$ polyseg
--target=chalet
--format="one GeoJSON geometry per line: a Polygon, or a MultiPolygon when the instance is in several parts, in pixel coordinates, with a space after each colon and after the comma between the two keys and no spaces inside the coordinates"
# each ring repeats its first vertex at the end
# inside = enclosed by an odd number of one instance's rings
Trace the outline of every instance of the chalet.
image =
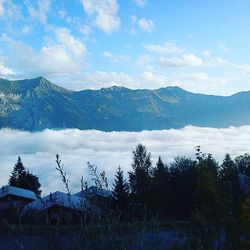
{"type": "Polygon", "coordinates": [[[21,209],[27,204],[36,200],[37,200],[35,193],[29,190],[24,189],[7,185],[8,186],[3,186],[0,190],[0,211],[5,210],[11,207],[15,207],[16,208],[21,209]]]}
{"type": "Polygon", "coordinates": [[[99,188],[95,186],[92,186],[88,188],[75,194],[74,195],[74,196],[81,197],[85,198],[87,201],[91,203],[93,210],[93,207],[100,208],[104,208],[108,209],[111,208],[112,204],[113,193],[110,190],[99,188]]]}
{"type": "Polygon", "coordinates": [[[84,203],[84,199],[73,195],[69,195],[65,193],[58,191],[53,193],[52,193],[25,206],[24,211],[25,213],[31,210],[34,210],[42,212],[46,212],[51,222],[54,223],[61,222],[66,223],[71,222],[83,211],[84,203]]]}

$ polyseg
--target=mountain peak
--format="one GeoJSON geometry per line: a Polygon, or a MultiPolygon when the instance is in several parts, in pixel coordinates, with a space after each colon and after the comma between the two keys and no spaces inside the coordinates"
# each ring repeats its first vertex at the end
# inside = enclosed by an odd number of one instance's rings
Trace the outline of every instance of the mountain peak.
{"type": "Polygon", "coordinates": [[[104,87],[100,89],[101,91],[108,92],[117,92],[126,90],[130,90],[127,88],[122,86],[115,85],[108,87],[104,87]]]}
{"type": "Polygon", "coordinates": [[[104,131],[135,131],[176,128],[180,128],[186,125],[224,127],[231,126],[250,125],[250,120],[249,114],[250,108],[249,100],[250,98],[250,92],[241,93],[227,97],[213,96],[188,92],[176,86],[171,86],[154,90],[146,89],[129,89],[118,86],[114,86],[98,90],[69,91],[54,84],[41,76],[36,78],[17,81],[12,81],[0,79],[0,127],[7,127],[32,131],[36,131],[48,128],[64,128],[97,129],[104,131]]]}
{"type": "Polygon", "coordinates": [[[45,78],[41,76],[38,77],[30,79],[18,80],[10,80],[0,79],[0,91],[1,91],[5,93],[13,93],[17,94],[21,93],[24,94],[28,92],[42,93],[47,94],[53,92],[68,92],[67,90],[54,84],[45,78]]]}

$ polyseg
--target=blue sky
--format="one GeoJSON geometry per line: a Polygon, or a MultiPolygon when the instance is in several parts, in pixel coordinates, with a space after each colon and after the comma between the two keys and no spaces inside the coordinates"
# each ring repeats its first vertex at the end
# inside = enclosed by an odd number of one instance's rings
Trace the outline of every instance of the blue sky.
{"type": "Polygon", "coordinates": [[[0,0],[0,77],[10,79],[34,78],[41,75],[64,87],[77,90],[89,88],[94,89],[116,85],[120,85],[132,88],[156,88],[177,85],[190,91],[211,94],[227,95],[244,90],[250,90],[250,37],[249,33],[250,21],[250,0],[210,0],[206,1],[194,0],[27,0],[0,0]]]}

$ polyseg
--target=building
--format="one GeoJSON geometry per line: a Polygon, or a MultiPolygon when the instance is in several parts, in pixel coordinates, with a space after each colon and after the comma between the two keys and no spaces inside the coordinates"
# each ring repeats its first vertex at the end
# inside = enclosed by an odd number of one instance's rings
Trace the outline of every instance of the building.
{"type": "Polygon", "coordinates": [[[35,211],[46,212],[51,223],[59,223],[57,222],[66,223],[70,223],[74,220],[78,220],[77,219],[76,217],[82,213],[84,209],[84,199],[73,195],[69,195],[65,193],[58,191],[57,191],[39,199],[25,206],[24,210],[24,214],[31,210],[35,211]]]}
{"type": "Polygon", "coordinates": [[[3,186],[0,190],[0,210],[5,210],[11,208],[15,208],[22,209],[25,205],[37,200],[35,193],[29,190],[24,189],[7,185],[8,186],[3,186]]]}
{"type": "Polygon", "coordinates": [[[74,196],[81,197],[85,198],[91,205],[92,210],[96,210],[97,211],[100,209],[108,209],[112,208],[112,204],[113,194],[110,190],[99,188],[95,186],[92,186],[88,188],[75,194],[74,195],[74,196]]]}

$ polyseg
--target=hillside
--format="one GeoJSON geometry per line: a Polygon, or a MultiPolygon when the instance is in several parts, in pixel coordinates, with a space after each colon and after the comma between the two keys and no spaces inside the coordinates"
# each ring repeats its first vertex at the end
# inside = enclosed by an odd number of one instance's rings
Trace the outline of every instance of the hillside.
{"type": "Polygon", "coordinates": [[[96,129],[104,131],[134,131],[175,128],[180,128],[188,125],[218,127],[223,127],[245,125],[250,125],[250,92],[241,92],[228,97],[199,94],[190,93],[178,87],[169,87],[153,90],[142,89],[132,90],[127,88],[114,86],[109,88],[104,88],[96,90],[71,91],[60,87],[41,77],[33,79],[13,81],[0,79],[0,128],[7,127],[17,129],[32,131],[39,131],[47,128],[58,129],[67,128],[90,129],[96,129]]]}

